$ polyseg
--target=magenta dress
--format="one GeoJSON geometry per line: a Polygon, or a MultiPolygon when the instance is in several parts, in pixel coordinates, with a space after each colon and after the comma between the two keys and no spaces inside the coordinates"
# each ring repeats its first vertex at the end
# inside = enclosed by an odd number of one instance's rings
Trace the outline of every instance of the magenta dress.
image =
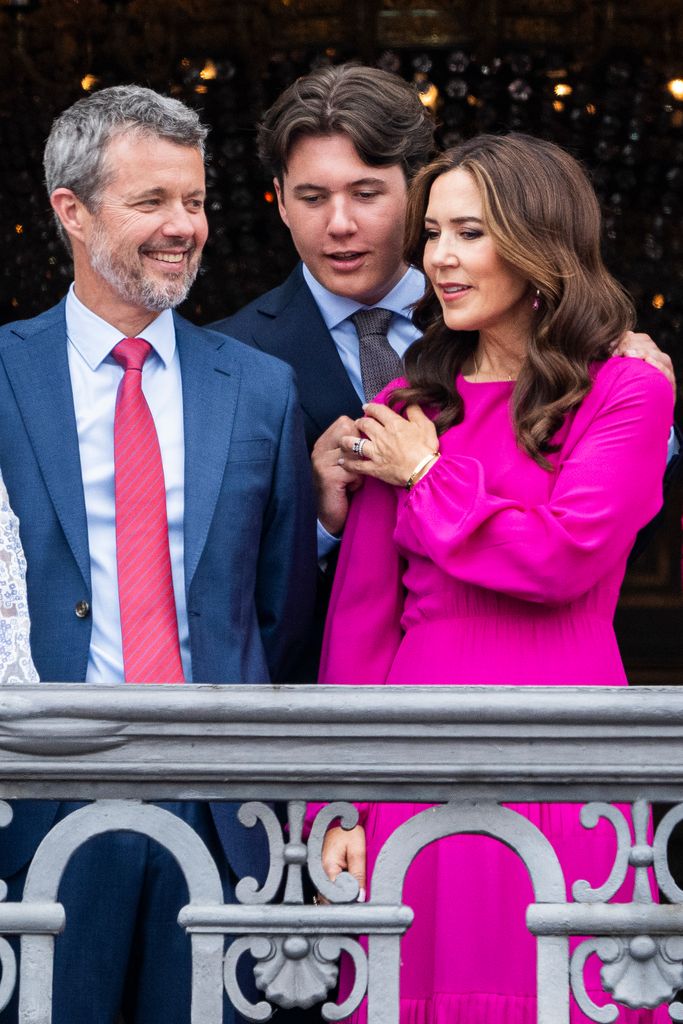
{"type": "MultiPolygon", "coordinates": [[[[593,389],[556,435],[559,450],[550,456],[555,472],[546,472],[517,447],[511,421],[510,401],[514,383],[457,383],[465,405],[465,419],[440,437],[441,459],[410,492],[369,479],[354,498],[341,549],[326,629],[320,681],[329,684],[402,684],[619,685],[627,683],[611,623],[629,552],[637,531],[659,511],[673,403],[672,389],[662,374],[639,360],[614,358],[596,368],[593,389]]],[[[403,898],[415,911],[415,922],[401,942],[401,1024],[536,1024],[535,941],[525,928],[524,913],[533,897],[526,870],[511,851],[487,837],[470,836],[445,838],[422,851],[408,872],[403,898]]],[[[568,886],[581,877],[598,886],[608,878],[616,848],[613,832],[605,823],[588,832],[579,825],[577,805],[515,805],[551,839],[564,869],[568,886]]],[[[369,890],[376,856],[392,830],[425,805],[362,804],[360,813],[367,832],[369,890]]],[[[665,1011],[623,1011],[620,1020],[640,1024],[669,1019],[665,1011]]],[[[606,1003],[593,956],[587,968],[588,988],[598,1003],[606,1003]]],[[[632,880],[627,880],[616,900],[630,900],[632,880]]],[[[573,1003],[572,1022],[588,1021],[573,1003]]],[[[364,1024],[365,1003],[352,1019],[364,1024]]]]}

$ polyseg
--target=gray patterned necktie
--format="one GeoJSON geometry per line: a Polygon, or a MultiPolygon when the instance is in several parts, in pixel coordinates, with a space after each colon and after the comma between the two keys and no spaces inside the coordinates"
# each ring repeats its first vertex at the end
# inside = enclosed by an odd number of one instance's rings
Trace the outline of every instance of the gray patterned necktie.
{"type": "Polygon", "coordinates": [[[382,307],[356,311],[351,317],[359,337],[359,346],[361,379],[366,401],[371,401],[386,385],[390,381],[401,375],[402,369],[401,360],[392,348],[387,338],[387,332],[393,312],[382,307]]]}

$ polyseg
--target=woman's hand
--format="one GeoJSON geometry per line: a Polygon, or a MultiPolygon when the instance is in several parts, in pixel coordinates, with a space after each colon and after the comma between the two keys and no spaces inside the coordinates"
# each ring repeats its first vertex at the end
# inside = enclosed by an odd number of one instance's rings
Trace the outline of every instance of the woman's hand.
{"type": "Polygon", "coordinates": [[[437,434],[433,423],[417,405],[408,406],[405,418],[382,404],[370,403],[364,406],[365,415],[356,421],[356,426],[367,439],[362,445],[362,453],[357,453],[358,438],[349,434],[341,437],[341,450],[340,465],[362,475],[372,476],[394,485],[404,486],[421,461],[438,451],[439,445],[437,434]]]}
{"type": "Polygon", "coordinates": [[[649,363],[665,375],[669,381],[676,396],[676,381],[671,358],[667,353],[661,351],[649,335],[627,331],[621,338],[613,354],[617,356],[638,358],[649,363]]]}
{"type": "MultiPolygon", "coordinates": [[[[334,881],[342,871],[346,871],[355,877],[359,885],[359,893],[358,900],[364,903],[366,884],[366,847],[365,832],[363,826],[357,826],[349,830],[338,827],[331,828],[326,833],[322,850],[322,866],[329,878],[334,881]]],[[[327,902],[320,894],[317,899],[321,902],[327,902]]]]}

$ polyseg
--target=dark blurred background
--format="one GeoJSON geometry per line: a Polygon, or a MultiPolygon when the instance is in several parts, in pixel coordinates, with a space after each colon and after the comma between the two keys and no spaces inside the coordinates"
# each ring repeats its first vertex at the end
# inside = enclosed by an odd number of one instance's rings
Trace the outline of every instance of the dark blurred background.
{"type": "MultiPolygon", "coordinates": [[[[437,119],[442,146],[481,131],[523,130],[557,141],[585,161],[605,209],[604,245],[608,264],[636,300],[639,323],[672,357],[683,382],[683,0],[368,0],[5,0],[0,2],[0,235],[5,255],[0,266],[0,315],[2,322],[32,315],[50,306],[67,290],[71,264],[57,241],[42,183],[41,151],[53,116],[85,93],[114,83],[137,82],[174,95],[200,109],[211,129],[208,175],[211,236],[201,274],[183,313],[202,324],[231,312],[284,278],[296,256],[278,217],[272,188],[255,159],[253,126],[278,93],[296,77],[318,65],[352,59],[380,65],[414,82],[437,119]]],[[[672,495],[660,535],[628,574],[617,619],[620,641],[633,682],[683,682],[683,599],[681,595],[681,489],[672,495]]]]}

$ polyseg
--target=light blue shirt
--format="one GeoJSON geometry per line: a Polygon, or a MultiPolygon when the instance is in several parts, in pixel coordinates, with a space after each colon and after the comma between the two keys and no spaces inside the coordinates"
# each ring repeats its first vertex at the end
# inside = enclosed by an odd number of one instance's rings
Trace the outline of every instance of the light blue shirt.
{"type": "MultiPolygon", "coordinates": [[[[329,331],[351,382],[361,401],[365,401],[361,378],[358,334],[350,317],[360,309],[372,308],[349,298],[337,295],[321,285],[304,264],[303,275],[329,331]]],[[[387,332],[387,340],[401,359],[409,346],[422,335],[411,321],[412,306],[423,295],[425,288],[424,276],[411,266],[390,292],[374,305],[394,313],[387,332]]],[[[339,538],[333,536],[317,521],[317,541],[318,559],[322,562],[339,543],[339,538]]]]}
{"type": "MultiPolygon", "coordinates": [[[[349,378],[361,401],[365,401],[361,380],[359,346],[359,338],[351,316],[360,309],[373,308],[346,297],[340,296],[323,287],[304,265],[303,275],[330,333],[349,378]]],[[[422,335],[411,321],[412,305],[424,294],[425,284],[423,275],[411,266],[388,294],[374,305],[394,313],[387,332],[387,341],[401,359],[409,346],[422,335]]]]}
{"type": "MultiPolygon", "coordinates": [[[[124,335],[79,302],[72,285],[66,300],[66,314],[68,362],[74,401],[86,511],[92,587],[92,634],[85,682],[96,684],[124,682],[124,676],[116,556],[113,429],[116,397],[123,370],[109,353],[124,335]]],[[[143,367],[142,387],[156,426],[165,478],[170,555],[182,660],[186,680],[191,681],[189,630],[185,596],[183,519],[184,515],[184,438],[181,375],[172,312],[166,309],[141,334],[153,348],[143,367]]]]}

